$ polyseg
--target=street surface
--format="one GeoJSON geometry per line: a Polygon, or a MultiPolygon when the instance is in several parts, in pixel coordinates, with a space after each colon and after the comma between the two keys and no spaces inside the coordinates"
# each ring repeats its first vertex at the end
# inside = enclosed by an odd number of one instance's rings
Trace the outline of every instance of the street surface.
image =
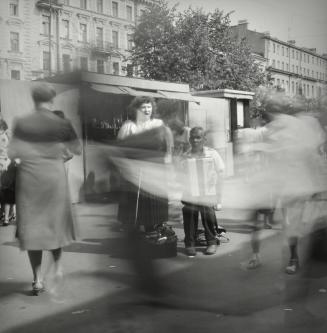
{"type": "Polygon", "coordinates": [[[188,258],[184,252],[182,223],[176,218],[172,223],[179,238],[177,257],[155,260],[159,280],[163,287],[161,295],[148,294],[136,287],[135,272],[126,257],[126,243],[118,229],[116,218],[117,207],[113,204],[81,204],[75,206],[81,239],[64,250],[65,281],[60,294],[54,297],[45,292],[36,298],[30,294],[32,276],[26,253],[20,251],[14,238],[15,226],[0,227],[0,332],[24,333],[57,332],[163,333],[167,332],[208,333],[214,332],[227,333],[255,332],[259,333],[282,332],[327,332],[327,323],[320,318],[327,318],[327,277],[322,274],[308,279],[308,293],[293,306],[284,305],[286,287],[299,280],[297,276],[285,276],[284,267],[287,261],[287,254],[281,228],[277,222],[273,230],[263,230],[262,235],[262,266],[256,270],[246,270],[246,264],[251,252],[249,240],[251,223],[239,220],[221,220],[220,223],[227,228],[230,242],[221,244],[214,256],[206,256],[201,252],[194,258],[188,258]],[[295,318],[295,324],[285,325],[285,316],[295,318]]]}

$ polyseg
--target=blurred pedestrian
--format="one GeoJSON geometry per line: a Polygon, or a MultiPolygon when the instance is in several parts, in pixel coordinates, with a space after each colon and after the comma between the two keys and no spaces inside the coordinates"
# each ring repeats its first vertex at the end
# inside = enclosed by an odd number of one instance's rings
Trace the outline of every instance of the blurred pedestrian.
{"type": "Polygon", "coordinates": [[[9,160],[7,152],[9,141],[8,126],[5,120],[1,118],[0,123],[0,192],[1,214],[1,219],[3,219],[2,226],[8,226],[10,218],[9,215],[11,209],[12,213],[11,219],[15,219],[14,194],[14,188],[15,184],[14,180],[15,176],[15,162],[11,163],[10,158],[9,160]]]}
{"type": "Polygon", "coordinates": [[[32,293],[37,296],[44,288],[44,283],[41,274],[42,253],[45,249],[51,251],[53,259],[52,271],[53,269],[52,280],[61,281],[63,274],[61,263],[62,248],[70,243],[75,239],[76,235],[67,179],[62,155],[66,146],[75,154],[81,154],[80,143],[70,122],[52,113],[56,92],[51,86],[38,84],[32,87],[32,97],[35,104],[34,113],[17,119],[13,131],[13,137],[9,147],[9,155],[11,159],[20,158],[20,163],[17,169],[16,188],[17,222],[17,235],[21,249],[27,251],[33,274],[32,293]]]}

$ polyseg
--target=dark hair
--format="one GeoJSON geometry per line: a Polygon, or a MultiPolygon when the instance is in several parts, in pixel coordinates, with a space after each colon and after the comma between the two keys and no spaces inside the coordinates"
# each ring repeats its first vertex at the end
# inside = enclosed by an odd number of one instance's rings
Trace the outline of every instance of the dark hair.
{"type": "Polygon", "coordinates": [[[46,84],[36,84],[31,88],[32,97],[35,103],[36,104],[44,102],[48,102],[52,100],[56,95],[56,92],[53,87],[50,86],[46,84]]]}
{"type": "Polygon", "coordinates": [[[156,105],[155,101],[152,97],[146,96],[137,96],[132,100],[127,109],[129,119],[135,121],[136,119],[136,111],[142,104],[149,103],[152,105],[152,112],[151,117],[152,119],[156,110],[156,105]]]}
{"type": "Polygon", "coordinates": [[[206,133],[204,129],[202,128],[204,127],[197,126],[193,127],[190,131],[190,136],[193,132],[198,131],[202,131],[203,133],[204,138],[206,135],[206,133]]]}
{"type": "Polygon", "coordinates": [[[65,115],[63,111],[59,110],[54,110],[53,113],[57,115],[59,117],[63,119],[65,119],[65,115]]]}
{"type": "Polygon", "coordinates": [[[177,117],[176,116],[176,115],[179,109],[180,102],[176,100],[162,99],[157,103],[157,113],[160,117],[162,119],[166,122],[167,122],[177,117]]]}
{"type": "Polygon", "coordinates": [[[0,120],[0,130],[2,130],[6,131],[8,128],[8,126],[5,120],[1,119],[0,120]]]}
{"type": "Polygon", "coordinates": [[[169,120],[167,124],[168,124],[169,128],[174,131],[179,135],[183,134],[185,126],[183,122],[180,120],[176,118],[174,119],[169,120]]]}

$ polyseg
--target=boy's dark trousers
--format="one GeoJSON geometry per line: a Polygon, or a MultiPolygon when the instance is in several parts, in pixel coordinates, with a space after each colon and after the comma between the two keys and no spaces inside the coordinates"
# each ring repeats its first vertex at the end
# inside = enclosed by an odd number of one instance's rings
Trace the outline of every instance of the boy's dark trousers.
{"type": "Polygon", "coordinates": [[[194,247],[196,240],[196,231],[197,231],[199,212],[201,215],[202,223],[204,228],[206,241],[208,246],[217,244],[215,227],[217,222],[214,209],[211,207],[199,205],[188,203],[183,201],[184,207],[182,208],[183,218],[184,231],[185,235],[185,247],[194,247]]]}

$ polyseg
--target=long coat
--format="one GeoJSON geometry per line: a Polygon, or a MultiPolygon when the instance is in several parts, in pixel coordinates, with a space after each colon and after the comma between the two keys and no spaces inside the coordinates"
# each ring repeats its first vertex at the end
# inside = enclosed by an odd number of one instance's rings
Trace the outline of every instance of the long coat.
{"type": "Polygon", "coordinates": [[[17,120],[13,132],[13,138],[9,148],[9,154],[11,158],[20,158],[20,163],[17,169],[16,190],[17,219],[19,244],[22,250],[48,250],[60,248],[69,244],[76,236],[70,199],[66,172],[63,159],[63,152],[66,146],[75,153],[80,153],[79,143],[75,131],[68,120],[60,118],[47,109],[39,109],[32,114],[17,120]]]}

